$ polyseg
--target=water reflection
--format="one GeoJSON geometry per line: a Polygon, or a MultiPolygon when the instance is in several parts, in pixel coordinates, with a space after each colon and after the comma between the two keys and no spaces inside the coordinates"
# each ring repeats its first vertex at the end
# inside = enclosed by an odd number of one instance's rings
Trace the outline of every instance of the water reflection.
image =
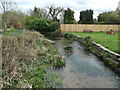
{"type": "Polygon", "coordinates": [[[70,88],[117,88],[118,86],[118,77],[113,72],[103,65],[103,63],[94,55],[88,51],[85,50],[83,46],[76,42],[72,42],[72,43],[63,38],[61,40],[57,40],[56,42],[56,46],[58,50],[58,52],[65,56],[66,62],[66,67],[62,70],[56,71],[62,78],[64,82],[62,86],[59,87],[70,88]]]}

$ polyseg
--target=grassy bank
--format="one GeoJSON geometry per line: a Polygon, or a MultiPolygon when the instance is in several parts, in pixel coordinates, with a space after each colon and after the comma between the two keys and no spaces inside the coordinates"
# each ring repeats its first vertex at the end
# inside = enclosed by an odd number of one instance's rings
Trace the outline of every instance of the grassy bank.
{"type": "MultiPolygon", "coordinates": [[[[117,33],[114,35],[106,35],[106,33],[104,32],[97,32],[89,33],[75,32],[77,33],[73,33],[82,37],[90,36],[92,40],[96,42],[97,43],[98,43],[111,50],[112,51],[117,52],[115,53],[120,53],[120,50],[118,50],[118,33],[117,33]]],[[[120,34],[120,33],[119,32],[119,34],[120,34]]]]}
{"type": "Polygon", "coordinates": [[[60,82],[56,74],[52,72],[48,74],[48,67],[60,68],[64,66],[65,64],[64,59],[65,58],[58,54],[54,47],[54,42],[47,39],[42,35],[39,33],[35,31],[19,30],[9,30],[11,31],[4,32],[2,38],[2,71],[3,69],[2,78],[2,87],[5,88],[20,88],[29,87],[38,88],[51,87],[55,87],[55,84],[57,84],[60,82]],[[59,81],[54,81],[57,79],[59,81]],[[48,76],[48,75],[50,75],[49,79],[48,76]]]}

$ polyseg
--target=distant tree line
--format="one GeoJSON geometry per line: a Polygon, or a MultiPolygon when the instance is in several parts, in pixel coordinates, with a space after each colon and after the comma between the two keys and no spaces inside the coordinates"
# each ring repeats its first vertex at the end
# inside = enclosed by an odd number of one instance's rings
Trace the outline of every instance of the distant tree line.
{"type": "Polygon", "coordinates": [[[64,11],[64,23],[67,24],[71,24],[75,23],[74,12],[74,11],[69,8],[66,8],[68,9],[64,11]]]}
{"type": "Polygon", "coordinates": [[[78,23],[83,24],[92,24],[93,22],[93,10],[90,9],[90,10],[81,11],[80,14],[80,19],[78,23]]]}
{"type": "Polygon", "coordinates": [[[93,15],[94,11],[90,9],[88,10],[89,9],[81,11],[80,12],[79,20],[80,19],[77,23],[77,21],[75,21],[74,15],[74,11],[69,8],[68,9],[64,11],[64,24],[77,24],[75,23],[82,24],[120,24],[120,18],[119,20],[120,16],[119,12],[120,14],[120,12],[118,8],[114,11],[105,12],[101,13],[98,15],[98,19],[93,19],[93,15]]]}
{"type": "Polygon", "coordinates": [[[119,15],[119,9],[117,7],[116,11],[104,12],[98,15],[98,23],[103,24],[120,24],[119,15]]]}

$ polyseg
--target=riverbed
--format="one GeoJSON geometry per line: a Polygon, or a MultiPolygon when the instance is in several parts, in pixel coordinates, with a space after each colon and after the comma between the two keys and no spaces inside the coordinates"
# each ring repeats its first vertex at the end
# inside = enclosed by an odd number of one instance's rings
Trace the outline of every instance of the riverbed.
{"type": "Polygon", "coordinates": [[[59,39],[61,40],[56,40],[56,47],[59,53],[65,57],[65,60],[66,64],[64,68],[60,70],[55,70],[55,72],[59,74],[59,75],[62,79],[64,84],[56,86],[59,88],[118,88],[119,84],[118,78],[119,78],[114,72],[104,65],[104,64],[100,59],[90,52],[85,49],[84,46],[79,43],[75,41],[70,41],[64,38],[59,39]]]}

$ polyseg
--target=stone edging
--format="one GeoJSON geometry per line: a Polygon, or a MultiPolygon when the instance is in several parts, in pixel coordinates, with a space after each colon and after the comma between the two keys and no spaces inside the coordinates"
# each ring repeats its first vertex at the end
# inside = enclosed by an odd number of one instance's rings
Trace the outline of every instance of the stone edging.
{"type": "Polygon", "coordinates": [[[101,60],[114,71],[120,75],[120,54],[118,54],[109,50],[101,45],[94,42],[93,43],[90,37],[83,37],[83,38],[74,34],[68,33],[64,33],[63,35],[64,37],[69,39],[74,40],[82,44],[86,47],[86,49],[90,50],[90,51],[100,58],[100,60],[101,60]]]}

